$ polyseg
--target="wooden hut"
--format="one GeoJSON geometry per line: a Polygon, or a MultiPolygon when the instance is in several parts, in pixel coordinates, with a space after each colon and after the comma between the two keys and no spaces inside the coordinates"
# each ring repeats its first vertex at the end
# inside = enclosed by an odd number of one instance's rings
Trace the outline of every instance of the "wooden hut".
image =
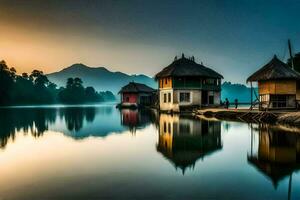
{"type": "Polygon", "coordinates": [[[130,82],[130,83],[124,86],[119,92],[119,93],[121,96],[121,100],[120,107],[133,107],[148,106],[152,104],[153,102],[153,97],[155,94],[156,90],[144,84],[132,82],[130,82]]]}
{"type": "Polygon", "coordinates": [[[252,87],[252,82],[258,82],[259,106],[261,110],[270,109],[293,109],[297,108],[300,97],[300,87],[299,82],[300,78],[300,74],[284,63],[280,60],[275,55],[272,60],[257,71],[248,78],[246,82],[251,82],[251,89],[252,87]]]}
{"type": "Polygon", "coordinates": [[[221,80],[223,76],[213,70],[195,62],[194,57],[190,58],[185,58],[183,54],[180,59],[176,59],[168,66],[163,69],[163,70],[156,74],[155,78],[158,82],[159,90],[159,104],[160,110],[165,111],[171,111],[178,112],[185,108],[191,107],[212,106],[216,106],[220,104],[221,86],[221,80]]]}

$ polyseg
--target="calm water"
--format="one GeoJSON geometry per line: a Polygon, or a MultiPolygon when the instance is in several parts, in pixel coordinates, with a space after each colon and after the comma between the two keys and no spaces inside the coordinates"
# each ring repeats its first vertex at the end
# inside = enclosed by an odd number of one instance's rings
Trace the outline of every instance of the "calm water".
{"type": "Polygon", "coordinates": [[[139,199],[259,199],[300,199],[300,176],[298,172],[300,165],[300,137],[295,133],[287,132],[275,127],[263,125],[221,121],[209,121],[169,115],[161,115],[148,111],[117,110],[111,105],[93,107],[83,107],[57,108],[53,107],[0,109],[0,199],[139,199]]]}

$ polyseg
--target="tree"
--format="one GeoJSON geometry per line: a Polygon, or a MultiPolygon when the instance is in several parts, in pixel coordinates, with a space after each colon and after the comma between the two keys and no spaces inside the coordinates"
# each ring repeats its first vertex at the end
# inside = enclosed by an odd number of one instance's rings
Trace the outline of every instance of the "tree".
{"type": "Polygon", "coordinates": [[[66,88],[60,91],[58,95],[59,100],[64,103],[76,103],[74,104],[83,103],[85,100],[85,91],[83,85],[82,85],[83,83],[81,79],[76,77],[77,78],[69,78],[67,79],[66,88]]]}
{"type": "Polygon", "coordinates": [[[37,70],[33,70],[33,71],[30,76],[33,80],[35,85],[42,88],[47,87],[50,82],[47,77],[47,76],[44,75],[42,71],[37,70]]]}
{"type": "Polygon", "coordinates": [[[15,69],[13,68],[9,69],[5,61],[0,61],[0,104],[7,104],[10,102],[11,98],[10,93],[12,90],[12,89],[14,82],[14,77],[16,73],[15,69]]]}
{"type": "Polygon", "coordinates": [[[88,102],[96,102],[101,100],[99,99],[101,99],[99,94],[97,93],[93,87],[88,87],[86,88],[85,89],[85,101],[88,102]]]}
{"type": "Polygon", "coordinates": [[[67,89],[71,89],[72,88],[74,83],[74,79],[72,78],[68,78],[67,80],[66,87],[67,89]]]}

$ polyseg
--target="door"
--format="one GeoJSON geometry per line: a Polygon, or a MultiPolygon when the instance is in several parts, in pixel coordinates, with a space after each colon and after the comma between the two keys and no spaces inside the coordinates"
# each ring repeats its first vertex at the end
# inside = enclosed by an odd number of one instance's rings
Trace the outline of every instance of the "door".
{"type": "Polygon", "coordinates": [[[208,91],[202,91],[201,94],[201,104],[207,105],[208,103],[208,91]]]}

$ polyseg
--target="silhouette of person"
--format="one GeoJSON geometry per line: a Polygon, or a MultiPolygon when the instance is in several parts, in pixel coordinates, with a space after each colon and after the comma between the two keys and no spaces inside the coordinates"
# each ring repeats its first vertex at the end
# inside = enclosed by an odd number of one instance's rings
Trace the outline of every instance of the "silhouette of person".
{"type": "Polygon", "coordinates": [[[235,105],[235,109],[239,108],[238,107],[238,99],[235,99],[234,101],[235,105]]]}
{"type": "Polygon", "coordinates": [[[227,97],[225,100],[225,108],[228,109],[229,107],[229,101],[227,97]]]}

